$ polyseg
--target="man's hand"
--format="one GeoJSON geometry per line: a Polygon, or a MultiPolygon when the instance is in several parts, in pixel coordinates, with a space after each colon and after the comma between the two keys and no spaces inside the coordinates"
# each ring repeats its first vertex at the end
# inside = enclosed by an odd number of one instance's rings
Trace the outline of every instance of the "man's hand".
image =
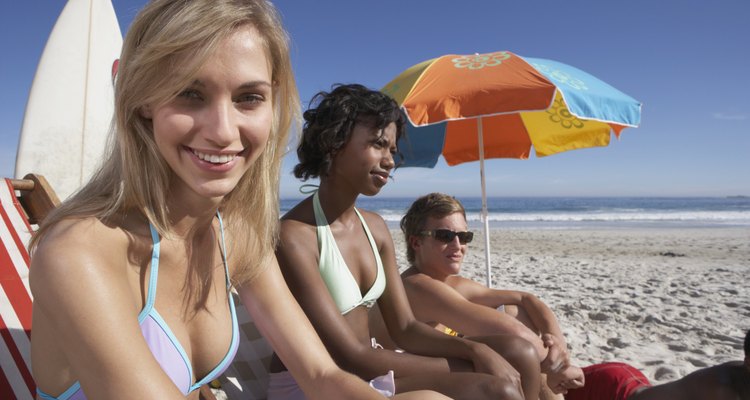
{"type": "Polygon", "coordinates": [[[583,387],[585,383],[585,379],[583,371],[579,367],[571,366],[561,372],[547,375],[547,384],[552,391],[557,394],[565,394],[571,389],[575,389],[583,387]]]}
{"type": "Polygon", "coordinates": [[[570,361],[567,347],[562,340],[558,339],[552,334],[547,333],[542,335],[542,341],[544,345],[548,350],[547,357],[541,362],[541,371],[548,374],[553,373],[558,373],[564,370],[570,366],[570,361]]]}

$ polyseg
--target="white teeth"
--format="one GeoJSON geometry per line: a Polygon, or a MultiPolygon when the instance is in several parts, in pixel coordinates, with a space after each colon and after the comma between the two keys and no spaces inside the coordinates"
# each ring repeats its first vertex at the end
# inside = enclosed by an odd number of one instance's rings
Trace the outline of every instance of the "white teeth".
{"type": "Polygon", "coordinates": [[[192,151],[199,159],[215,164],[224,164],[229,162],[233,160],[237,155],[229,155],[225,154],[221,155],[203,153],[199,151],[193,149],[192,151]]]}

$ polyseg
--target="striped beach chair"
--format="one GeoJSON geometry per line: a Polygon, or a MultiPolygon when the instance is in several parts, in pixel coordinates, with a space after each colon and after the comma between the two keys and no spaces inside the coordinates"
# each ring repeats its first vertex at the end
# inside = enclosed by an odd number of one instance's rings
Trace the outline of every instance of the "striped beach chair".
{"type": "Polygon", "coordinates": [[[28,279],[29,265],[29,255],[26,247],[36,225],[50,211],[59,204],[59,200],[43,176],[29,174],[23,180],[7,179],[0,179],[0,256],[0,399],[33,399],[35,395],[35,385],[31,374],[30,347],[32,300],[28,279]]]}

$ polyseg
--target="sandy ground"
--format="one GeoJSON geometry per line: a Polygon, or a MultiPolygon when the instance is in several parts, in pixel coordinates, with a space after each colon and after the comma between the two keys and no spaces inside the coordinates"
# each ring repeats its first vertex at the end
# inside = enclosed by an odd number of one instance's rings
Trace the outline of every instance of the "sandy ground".
{"type": "MultiPolygon", "coordinates": [[[[699,368],[743,358],[742,341],[750,325],[750,228],[628,228],[624,229],[549,229],[495,229],[491,231],[492,287],[532,292],[548,304],[557,316],[570,348],[573,361],[580,366],[607,361],[623,361],[641,369],[653,383],[664,383],[681,377],[699,368]]],[[[483,233],[476,229],[475,239],[470,245],[461,275],[486,283],[483,233]]],[[[395,229],[390,232],[394,238],[399,267],[406,269],[405,248],[401,232],[395,229]]],[[[218,399],[227,399],[222,390],[215,390],[218,399]]]]}
{"type": "MultiPolygon", "coordinates": [[[[681,377],[699,368],[741,358],[744,334],[750,327],[750,228],[711,228],[677,229],[644,228],[640,229],[580,230],[491,230],[492,287],[528,291],[540,297],[556,314],[569,344],[572,358],[581,366],[606,361],[624,361],[640,369],[655,383],[661,383],[681,377]]],[[[478,231],[465,260],[462,275],[485,283],[484,238],[478,231]]],[[[400,266],[405,267],[404,244],[400,231],[392,230],[400,266]]]]}

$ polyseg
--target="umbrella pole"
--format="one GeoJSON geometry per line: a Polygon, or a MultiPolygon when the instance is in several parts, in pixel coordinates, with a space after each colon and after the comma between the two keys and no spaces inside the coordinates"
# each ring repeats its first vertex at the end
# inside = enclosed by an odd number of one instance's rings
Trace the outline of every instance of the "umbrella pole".
{"type": "Polygon", "coordinates": [[[482,212],[481,216],[484,226],[485,252],[486,266],[486,283],[488,288],[492,288],[491,277],[490,243],[489,232],[489,227],[486,190],[485,178],[484,157],[483,132],[482,121],[482,117],[478,117],[478,144],[479,150],[480,172],[482,199],[482,212]]]}

